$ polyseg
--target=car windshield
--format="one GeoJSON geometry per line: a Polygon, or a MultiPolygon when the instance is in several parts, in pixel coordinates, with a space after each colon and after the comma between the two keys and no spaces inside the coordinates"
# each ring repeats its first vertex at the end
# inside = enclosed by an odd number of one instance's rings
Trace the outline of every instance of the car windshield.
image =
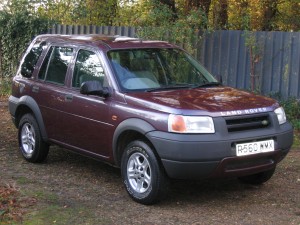
{"type": "Polygon", "coordinates": [[[218,85],[217,81],[206,69],[190,56],[182,50],[174,48],[167,48],[163,49],[159,48],[153,49],[137,49],[115,50],[108,52],[108,56],[114,69],[120,85],[124,91],[153,91],[186,88],[191,88],[206,87],[218,85]]]}

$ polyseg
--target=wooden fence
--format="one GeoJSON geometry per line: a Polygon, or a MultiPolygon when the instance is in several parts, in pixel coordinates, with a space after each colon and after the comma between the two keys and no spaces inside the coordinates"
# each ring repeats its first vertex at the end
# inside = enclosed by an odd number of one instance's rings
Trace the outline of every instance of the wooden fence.
{"type": "MultiPolygon", "coordinates": [[[[254,85],[256,89],[264,94],[278,94],[284,98],[293,96],[300,99],[300,32],[255,32],[251,33],[243,31],[229,31],[216,31],[209,33],[205,33],[201,35],[201,41],[196,48],[197,58],[208,70],[218,78],[222,76],[223,84],[243,89],[251,89],[252,77],[256,80],[254,85]]],[[[88,26],[81,26],[55,25],[53,28],[48,30],[48,33],[55,34],[93,34],[116,35],[134,37],[137,33],[137,29],[133,27],[88,26]]]]}

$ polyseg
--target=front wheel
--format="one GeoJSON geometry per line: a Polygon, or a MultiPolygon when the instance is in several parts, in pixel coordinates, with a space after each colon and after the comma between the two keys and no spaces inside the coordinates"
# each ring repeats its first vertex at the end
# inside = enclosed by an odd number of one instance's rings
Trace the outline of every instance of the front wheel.
{"type": "Polygon", "coordinates": [[[142,141],[132,141],[126,148],[123,154],[121,164],[121,170],[123,181],[125,185],[127,191],[131,198],[137,202],[148,205],[154,203],[158,201],[161,195],[165,190],[165,186],[166,178],[164,173],[160,166],[158,161],[149,145],[142,141]]]}
{"type": "Polygon", "coordinates": [[[19,148],[23,156],[27,161],[35,163],[36,162],[41,162],[45,160],[47,156],[49,151],[49,147],[43,140],[40,132],[39,127],[35,119],[32,114],[25,114],[21,119],[19,125],[18,135],[19,143],[19,148]]]}
{"type": "Polygon", "coordinates": [[[242,177],[239,177],[239,180],[243,183],[248,184],[259,185],[264,183],[268,181],[273,175],[275,171],[275,168],[272,169],[267,171],[266,171],[251,175],[242,177]]]}

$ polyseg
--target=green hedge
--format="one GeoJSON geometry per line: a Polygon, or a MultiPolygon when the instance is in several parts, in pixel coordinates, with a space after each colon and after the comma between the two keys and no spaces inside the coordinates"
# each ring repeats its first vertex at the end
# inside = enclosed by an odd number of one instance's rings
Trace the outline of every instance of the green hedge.
{"type": "Polygon", "coordinates": [[[48,27],[52,25],[49,20],[37,17],[33,15],[28,11],[24,10],[24,11],[13,14],[6,11],[0,11],[0,66],[1,64],[0,73],[0,77],[3,79],[11,77],[15,74],[19,61],[23,53],[34,36],[38,34],[44,33],[47,31],[48,27]]]}

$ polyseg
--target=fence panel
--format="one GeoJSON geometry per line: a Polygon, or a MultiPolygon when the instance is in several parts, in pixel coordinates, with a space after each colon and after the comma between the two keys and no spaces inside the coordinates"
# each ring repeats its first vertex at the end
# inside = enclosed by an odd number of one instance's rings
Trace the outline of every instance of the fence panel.
{"type": "Polygon", "coordinates": [[[95,26],[91,25],[87,26],[81,25],[57,25],[59,24],[55,25],[51,28],[48,31],[49,34],[66,34],[71,35],[90,34],[111,35],[118,35],[125,36],[134,37],[136,32],[136,28],[132,27],[125,27],[105,26],[95,26]]]}
{"type": "MultiPolygon", "coordinates": [[[[216,31],[209,33],[202,33],[201,43],[196,46],[197,50],[197,58],[208,70],[218,78],[222,76],[223,84],[243,89],[251,89],[251,75],[255,76],[256,80],[255,88],[265,94],[279,94],[284,98],[291,96],[300,98],[300,32],[253,32],[253,33],[241,31],[216,31]],[[251,57],[249,42],[254,40],[253,44],[254,50],[251,52],[257,57],[251,57]],[[253,66],[252,69],[253,74],[251,74],[251,62],[253,66]]],[[[47,32],[53,34],[90,34],[117,35],[135,37],[137,30],[133,27],[94,26],[68,25],[56,25],[47,32]]]]}
{"type": "Polygon", "coordinates": [[[291,96],[300,98],[300,32],[255,32],[250,34],[242,31],[215,31],[204,36],[201,48],[201,54],[199,60],[214,74],[218,77],[222,76],[224,84],[238,88],[247,89],[251,89],[251,61],[253,60],[254,74],[257,78],[256,88],[264,94],[279,94],[284,98],[291,96]],[[250,46],[246,45],[248,40],[254,37],[257,56],[253,59],[250,56],[250,46]]]}

